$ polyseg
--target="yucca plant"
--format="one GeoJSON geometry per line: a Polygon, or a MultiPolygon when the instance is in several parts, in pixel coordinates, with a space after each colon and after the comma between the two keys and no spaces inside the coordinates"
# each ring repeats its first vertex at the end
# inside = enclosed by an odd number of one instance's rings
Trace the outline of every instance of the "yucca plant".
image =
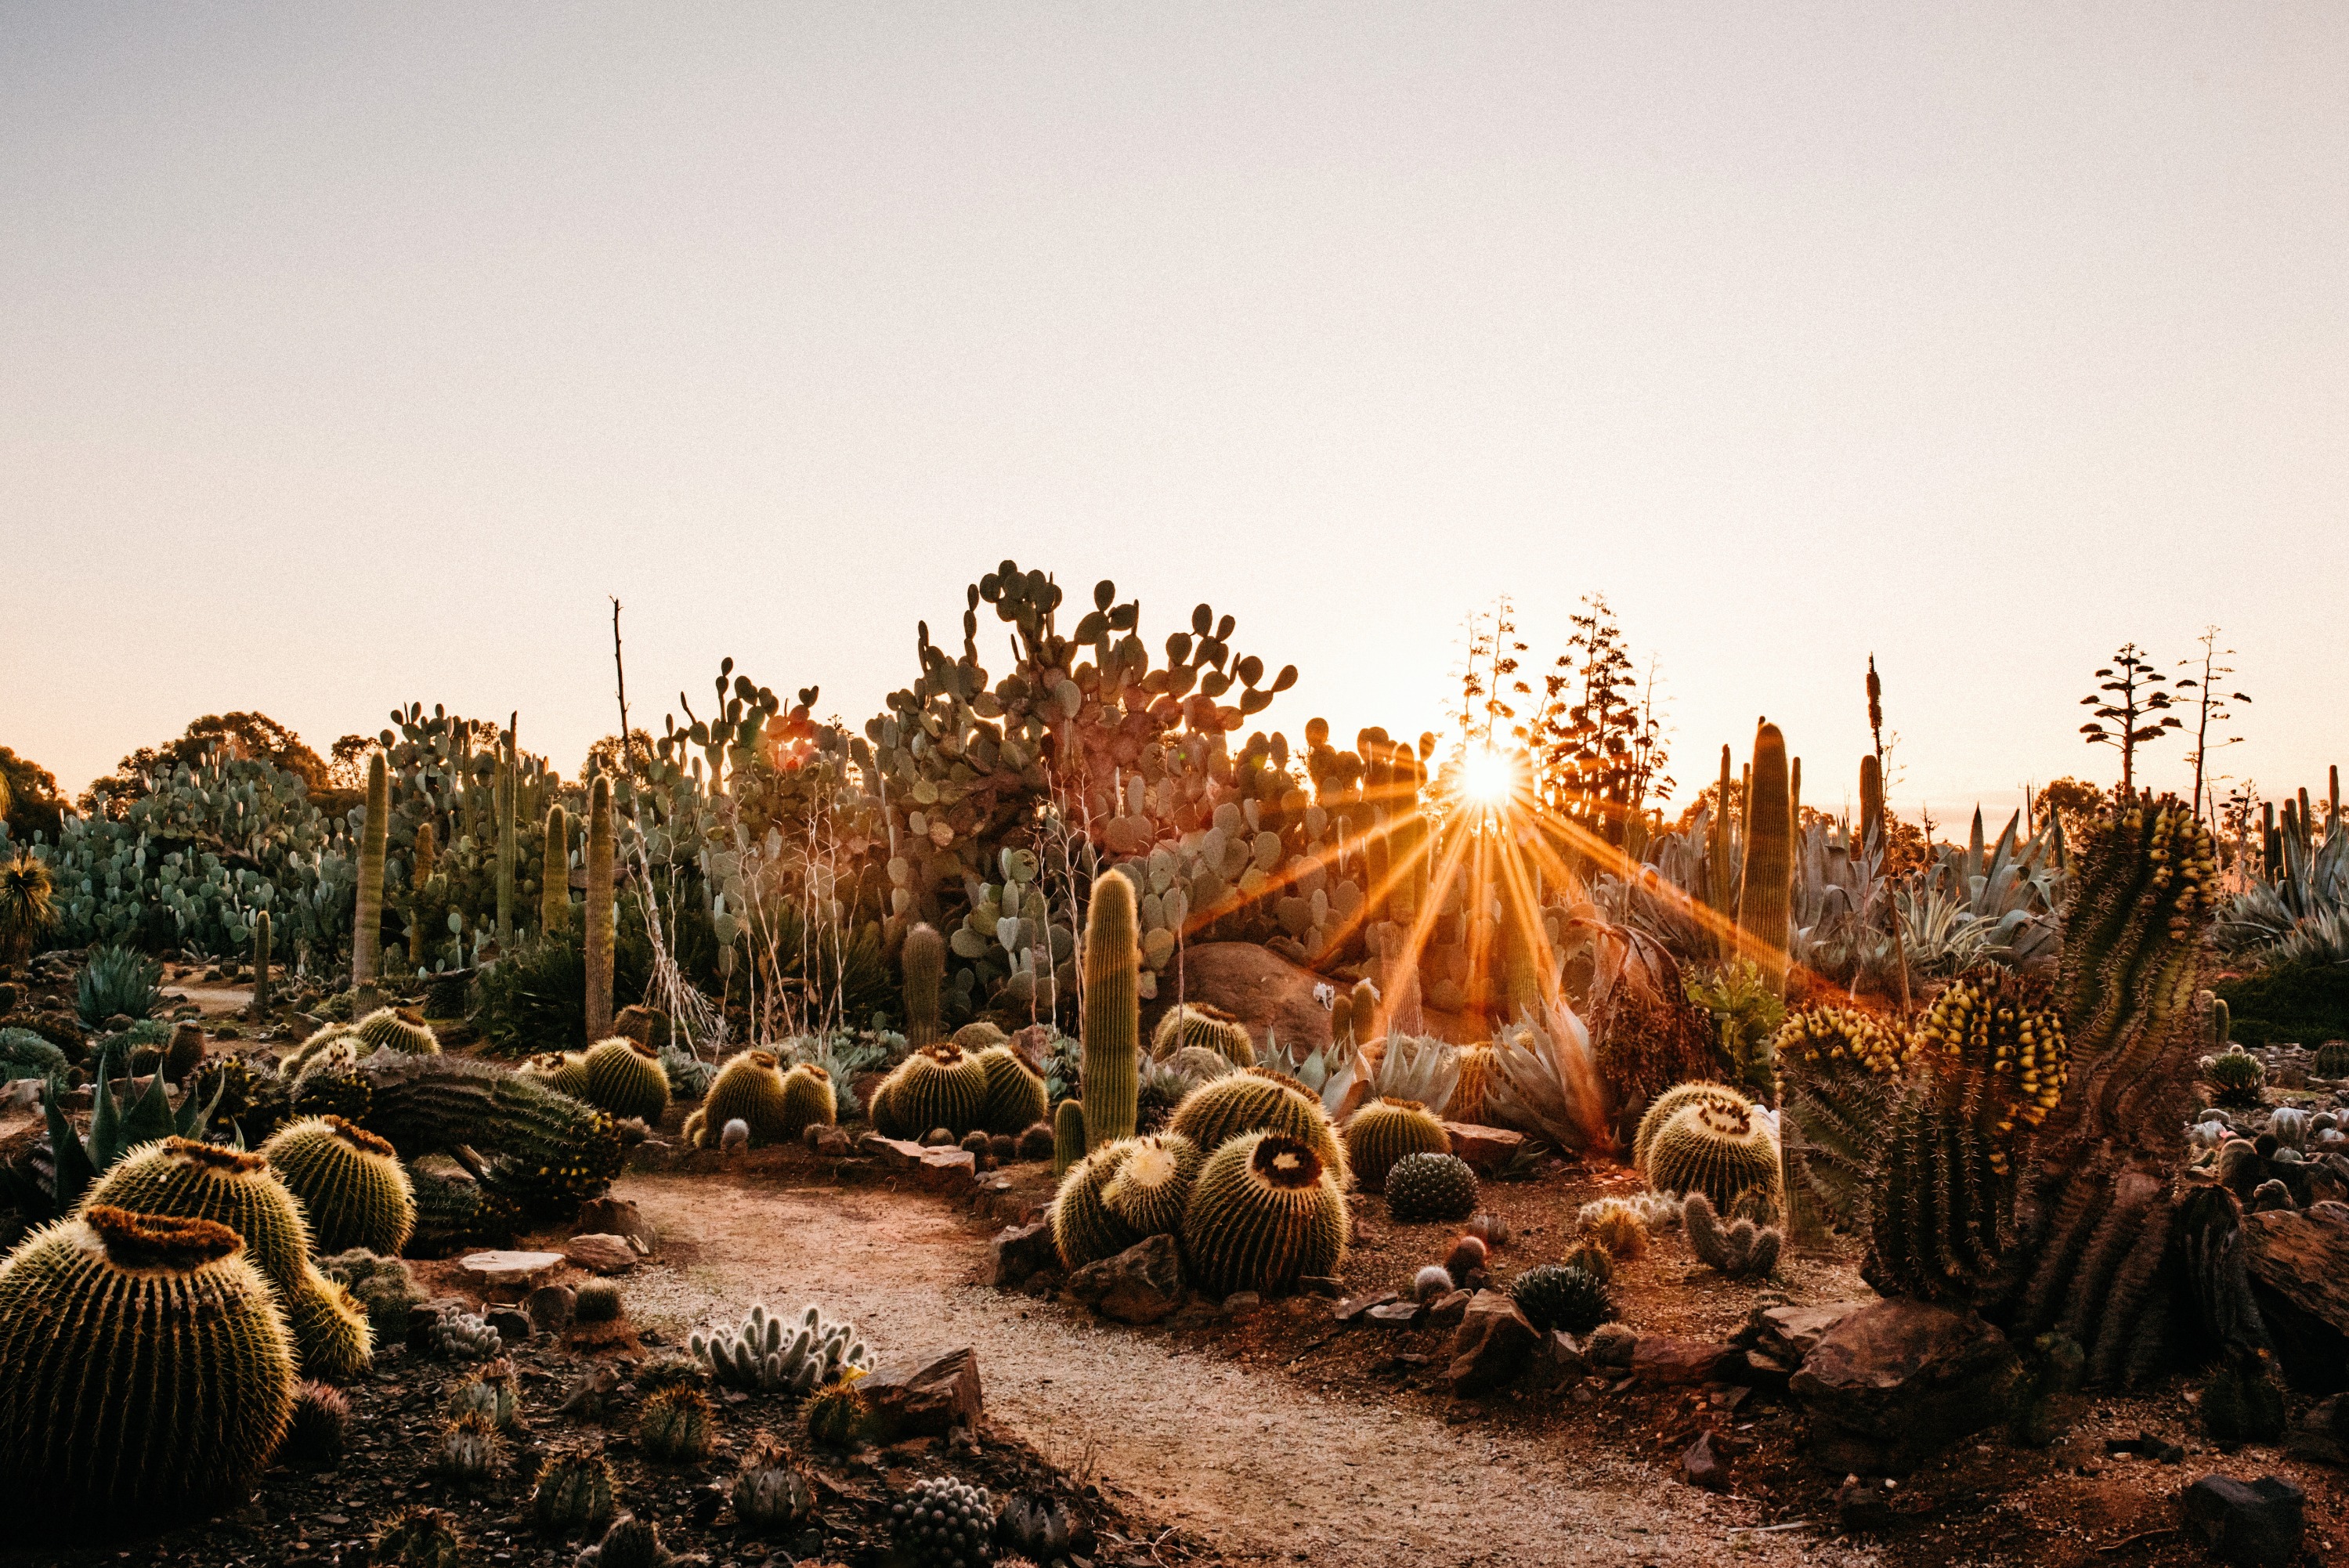
{"type": "Polygon", "coordinates": [[[77,986],[77,1009],[79,1019],[87,1027],[100,1028],[108,1018],[122,1014],[135,1019],[149,1017],[163,1004],[159,984],[163,971],[160,962],[150,961],[134,949],[123,946],[95,946],[90,949],[77,986]]]}
{"type": "Polygon", "coordinates": [[[15,856],[0,861],[0,962],[12,962],[25,957],[55,923],[51,877],[47,865],[26,850],[19,850],[15,856]]]}

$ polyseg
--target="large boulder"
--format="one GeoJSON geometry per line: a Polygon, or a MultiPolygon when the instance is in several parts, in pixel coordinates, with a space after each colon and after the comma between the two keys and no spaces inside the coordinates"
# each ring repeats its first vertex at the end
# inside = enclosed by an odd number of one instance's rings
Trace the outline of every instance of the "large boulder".
{"type": "Polygon", "coordinates": [[[2349,1386],[2349,1205],[2320,1201],[2301,1211],[2280,1209],[2244,1214],[2245,1261],[2254,1295],[2286,1376],[2292,1384],[2310,1392],[2329,1393],[2349,1386]]]}
{"type": "Polygon", "coordinates": [[[1882,1301],[1850,1315],[1820,1336],[1790,1381],[1790,1390],[1811,1415],[1813,1457],[1829,1470],[1900,1475],[1959,1438],[2000,1422],[2012,1411],[2021,1368],[2020,1357],[2001,1332],[1972,1313],[1913,1300],[1882,1301]]]}
{"type": "MultiPolygon", "coordinates": [[[[1184,955],[1182,988],[1185,1000],[1213,1006],[1231,1014],[1247,1026],[1258,1049],[1274,1035],[1293,1056],[1328,1047],[1332,1042],[1331,1013],[1314,998],[1315,987],[1330,984],[1322,976],[1255,943],[1222,942],[1188,946],[1184,955]]],[[[1159,1014],[1171,1005],[1174,989],[1170,974],[1160,985],[1159,1014]]]]}
{"type": "Polygon", "coordinates": [[[1058,1269],[1061,1263],[1049,1220],[1028,1224],[1006,1226],[990,1240],[988,1284],[1000,1289],[1014,1289],[1040,1272],[1058,1269]]]}
{"type": "Polygon", "coordinates": [[[1454,1357],[1445,1375],[1454,1396],[1471,1397],[1510,1383],[1528,1369],[1542,1344],[1542,1337],[1510,1296],[1501,1291],[1479,1291],[1468,1303],[1453,1343],[1454,1357]]]}
{"type": "Polygon", "coordinates": [[[1067,1286],[1071,1295],[1105,1316],[1133,1324],[1154,1323],[1172,1314],[1185,1303],[1185,1290],[1179,1247],[1173,1235],[1154,1235],[1113,1256],[1083,1265],[1070,1275],[1067,1286]]]}
{"type": "Polygon", "coordinates": [[[2266,1475],[2248,1484],[2214,1473],[2199,1479],[2186,1490],[2181,1502],[2188,1525],[2219,1561],[2241,1568],[2285,1568],[2298,1554],[2304,1530],[2304,1492],[2290,1480],[2266,1475]]]}

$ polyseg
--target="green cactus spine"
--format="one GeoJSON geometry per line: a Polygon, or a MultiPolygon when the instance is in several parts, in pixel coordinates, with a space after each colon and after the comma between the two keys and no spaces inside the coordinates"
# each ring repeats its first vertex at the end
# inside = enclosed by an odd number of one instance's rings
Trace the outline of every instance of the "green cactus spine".
{"type": "Polygon", "coordinates": [[[1178,1232],[1203,1157],[1196,1146],[1179,1135],[1170,1133],[1139,1137],[1112,1147],[1121,1150],[1113,1172],[1102,1190],[1102,1202],[1109,1212],[1136,1239],[1178,1232]]]}
{"type": "Polygon", "coordinates": [[[548,807],[544,826],[541,888],[541,925],[544,935],[561,935],[568,931],[572,910],[569,893],[568,818],[564,808],[558,802],[548,807]]]}
{"type": "Polygon", "coordinates": [[[642,1042],[625,1037],[613,1037],[596,1043],[585,1055],[582,1066],[587,1100],[617,1117],[639,1119],[650,1126],[657,1126],[668,1107],[668,1082],[657,1052],[642,1042]]]}
{"type": "Polygon", "coordinates": [[[1382,1189],[1391,1219],[1400,1222],[1467,1220],[1475,1209],[1479,1189],[1475,1171],[1465,1161],[1447,1152],[1423,1151],[1403,1155],[1388,1170],[1382,1189]]]}
{"type": "Polygon", "coordinates": [[[1167,1129],[1188,1138],[1202,1150],[1212,1150],[1245,1132],[1269,1131],[1308,1142],[1342,1191],[1351,1177],[1342,1142],[1318,1099],[1295,1079],[1263,1068],[1251,1068],[1198,1086],[1179,1103],[1167,1129]]]}
{"type": "Polygon", "coordinates": [[[410,893],[407,916],[407,938],[409,945],[409,962],[411,969],[422,969],[426,959],[427,928],[422,911],[424,891],[435,873],[437,860],[437,836],[433,823],[428,820],[417,827],[410,874],[410,893]]]}
{"type": "Polygon", "coordinates": [[[378,1004],[378,984],[389,810],[388,777],[384,755],[378,750],[369,759],[354,919],[353,951],[354,1013],[371,1012],[378,1004]]]}
{"type": "Polygon", "coordinates": [[[1750,1189],[1760,1188],[1775,1199],[1780,1172],[1779,1148],[1766,1120],[1747,1104],[1732,1106],[1712,1098],[1684,1105],[1658,1129],[1648,1150],[1647,1177],[1652,1189],[1678,1193],[1705,1192],[1719,1210],[1728,1210],[1750,1189]]]}
{"type": "Polygon", "coordinates": [[[487,1161],[481,1176],[488,1188],[539,1215],[568,1214],[579,1202],[605,1190],[620,1167],[625,1150],[610,1115],[507,1068],[472,1057],[444,1055],[429,1057],[379,1056],[363,1068],[373,1095],[367,1125],[407,1154],[466,1147],[487,1161]]]}
{"type": "Polygon", "coordinates": [[[941,1037],[941,999],[946,965],[946,942],[939,933],[926,923],[916,923],[905,934],[902,954],[906,1039],[916,1051],[941,1037]]]}
{"type": "Polygon", "coordinates": [[[1838,1230],[1853,1232],[1863,1222],[1875,1161],[1899,1084],[1914,1060],[1904,1036],[1857,1009],[1822,1006],[1789,1014],[1778,1032],[1774,1050],[1780,1075],[1782,1142],[1787,1177],[1823,1217],[1838,1230]]]}
{"type": "Polygon", "coordinates": [[[412,1055],[436,1055],[440,1048],[434,1032],[413,1009],[383,1007],[367,1014],[349,1031],[363,1044],[367,1053],[387,1048],[412,1055]]]}
{"type": "Polygon", "coordinates": [[[1228,1014],[1206,1005],[1185,1003],[1170,1009],[1161,1019],[1153,1036],[1152,1056],[1154,1060],[1169,1061],[1185,1048],[1197,1047],[1212,1050],[1236,1068],[1252,1067],[1257,1062],[1253,1039],[1246,1025],[1228,1014]]]}
{"type": "Polygon", "coordinates": [[[1133,1142],[1123,1140],[1087,1153],[1061,1179],[1051,1212],[1054,1242],[1065,1267],[1071,1270],[1116,1253],[1140,1240],[1107,1205],[1103,1195],[1133,1142]]]}
{"type": "Polygon", "coordinates": [[[688,1137],[698,1147],[715,1147],[728,1121],[740,1119],[747,1124],[754,1146],[780,1142],[794,1135],[789,1125],[785,1077],[776,1055],[754,1048],[730,1058],[721,1068],[695,1116],[700,1119],[688,1137]]]}
{"type": "Polygon", "coordinates": [[[1055,1179],[1061,1178],[1085,1156],[1086,1145],[1083,1109],[1078,1100],[1071,1099],[1061,1102],[1054,1114],[1052,1163],[1055,1179]]]}
{"type": "Polygon", "coordinates": [[[586,981],[585,1031],[589,1042],[607,1037],[612,1034],[616,897],[614,809],[609,778],[598,773],[589,789],[584,940],[586,981]]]}
{"type": "Polygon", "coordinates": [[[894,1070],[874,1095],[873,1119],[876,1130],[890,1138],[919,1139],[942,1127],[957,1139],[980,1127],[988,1100],[988,1078],[981,1061],[948,1041],[936,1043],[913,1052],[894,1070]]]}
{"type": "Polygon", "coordinates": [[[709,1399],[696,1387],[680,1385],[658,1389],[645,1400],[638,1424],[638,1444],[644,1453],[657,1463],[690,1465],[707,1457],[715,1442],[714,1414],[709,1399]]]}
{"type": "Polygon", "coordinates": [[[1694,1103],[1716,1103],[1732,1109],[1742,1109],[1750,1103],[1744,1093],[1730,1085],[1707,1080],[1679,1083],[1656,1097],[1643,1113],[1633,1134],[1633,1169],[1644,1178],[1649,1178],[1648,1161],[1650,1150],[1661,1128],[1682,1109],[1694,1103]]]}
{"type": "Polygon", "coordinates": [[[1759,726],[1754,745],[1744,830],[1744,861],[1741,879],[1737,922],[1741,949],[1763,968],[1775,988],[1783,988],[1787,963],[1794,859],[1788,766],[1784,738],[1776,726],[1764,722],[1759,726]]]}
{"type": "Polygon", "coordinates": [[[819,1065],[803,1063],[793,1066],[784,1076],[783,1137],[799,1138],[810,1125],[836,1125],[837,1099],[835,1088],[827,1071],[819,1065]]]}
{"type": "Polygon", "coordinates": [[[212,1222],[138,1214],[96,1203],[29,1236],[0,1266],[0,1491],[22,1514],[86,1521],[173,1514],[237,1498],[268,1463],[289,1423],[295,1377],[290,1346],[270,1287],[233,1231],[212,1222]]]}
{"type": "Polygon", "coordinates": [[[1137,910],[1133,884],[1121,873],[1110,872],[1094,881],[1086,930],[1084,952],[1081,1089],[1089,1149],[1133,1136],[1137,1119],[1139,1088],[1139,1020],[1137,910]]]}
{"type": "Polygon", "coordinates": [[[322,1255],[359,1248],[382,1255],[398,1255],[413,1232],[416,1211],[412,1183],[389,1143],[336,1117],[298,1120],[280,1130],[261,1149],[279,1180],[300,1200],[310,1224],[312,1245],[322,1255]]]}
{"type": "Polygon", "coordinates": [[[1309,1144],[1274,1133],[1250,1133],[1228,1141],[1206,1158],[1193,1188],[1183,1222],[1183,1241],[1195,1285],[1213,1295],[1252,1290],[1267,1295],[1288,1295],[1302,1278],[1333,1276],[1344,1260],[1348,1230],[1347,1204],[1331,1173],[1309,1144]]]}
{"type": "Polygon", "coordinates": [[[1385,1098],[1365,1103],[1348,1119],[1344,1129],[1345,1146],[1354,1176],[1366,1188],[1383,1189],[1388,1171],[1405,1155],[1417,1152],[1450,1153],[1452,1141],[1442,1122],[1417,1101],[1385,1098]]]}
{"type": "Polygon", "coordinates": [[[979,1051],[976,1057],[987,1078],[987,1091],[980,1125],[990,1133],[1017,1135],[1047,1116],[1047,1095],[1043,1080],[1031,1071],[1008,1045],[996,1044],[979,1051]]]}
{"type": "Polygon", "coordinates": [[[268,911],[263,910],[256,915],[254,930],[254,996],[250,1010],[251,1016],[256,1018],[265,1016],[271,1007],[272,921],[268,911]]]}

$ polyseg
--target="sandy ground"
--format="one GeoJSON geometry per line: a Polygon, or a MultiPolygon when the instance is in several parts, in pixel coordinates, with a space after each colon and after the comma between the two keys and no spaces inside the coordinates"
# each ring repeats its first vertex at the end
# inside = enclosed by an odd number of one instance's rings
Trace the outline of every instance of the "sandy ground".
{"type": "Polygon", "coordinates": [[[813,1300],[855,1322],[885,1359],[970,1345],[978,1352],[989,1414],[1067,1468],[1088,1473],[1141,1513],[1212,1544],[1234,1561],[1299,1561],[1331,1568],[1682,1562],[1873,1563],[1869,1554],[1824,1546],[1807,1532],[1761,1535],[1743,1505],[1677,1483],[1634,1460],[1568,1457],[1544,1441],[1446,1424],[1381,1393],[1179,1347],[1164,1332],[1098,1323],[1081,1309],[977,1285],[985,1244],[964,1217],[940,1203],[868,1190],[788,1185],[771,1176],[629,1176],[615,1191],[635,1201],[665,1238],[661,1261],[629,1280],[631,1316],[675,1333],[700,1322],[734,1322],[755,1299],[792,1310],[813,1300]]]}

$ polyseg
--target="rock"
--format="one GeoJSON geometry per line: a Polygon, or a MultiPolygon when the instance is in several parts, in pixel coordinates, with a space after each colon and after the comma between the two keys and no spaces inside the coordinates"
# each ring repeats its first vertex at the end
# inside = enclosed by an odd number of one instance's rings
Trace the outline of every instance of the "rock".
{"type": "Polygon", "coordinates": [[[884,1168],[899,1171],[913,1170],[922,1163],[926,1148],[917,1141],[885,1138],[876,1133],[868,1132],[857,1140],[858,1153],[877,1158],[884,1168]]]}
{"type": "MultiPolygon", "coordinates": [[[[1327,1049],[1332,1042],[1331,1014],[1314,998],[1315,988],[1328,983],[1319,975],[1253,942],[1204,943],[1186,948],[1183,975],[1185,999],[1222,1008],[1247,1025],[1259,1050],[1273,1035],[1295,1056],[1327,1049]]],[[[1155,1023],[1155,1016],[1143,1019],[1145,1035],[1155,1023]]]]}
{"type": "Polygon", "coordinates": [[[1393,1329],[1404,1329],[1416,1326],[1426,1309],[1415,1302],[1391,1301],[1370,1308],[1363,1315],[1364,1320],[1375,1326],[1393,1329]]]}
{"type": "Polygon", "coordinates": [[[1526,1140],[1523,1132],[1473,1124],[1446,1121],[1444,1125],[1451,1139],[1452,1152],[1475,1169],[1480,1174],[1490,1175],[1506,1167],[1525,1146],[1526,1140]]]}
{"type": "Polygon", "coordinates": [[[959,1196],[974,1190],[977,1186],[978,1169],[975,1154],[951,1146],[926,1149],[921,1161],[915,1173],[917,1183],[925,1189],[950,1196],[959,1196]]]}
{"type": "Polygon", "coordinates": [[[2304,1529],[2304,1492],[2290,1480],[2266,1475],[2248,1484],[2215,1473],[2199,1479],[2186,1490],[2182,1501],[2187,1524],[2218,1559],[2240,1568],[2282,1568],[2298,1553],[2304,1529]]]}
{"type": "Polygon", "coordinates": [[[639,1253],[624,1236],[607,1233],[574,1235],[565,1244],[564,1258],[573,1265],[600,1275],[625,1274],[632,1271],[639,1260],[639,1253]]]}
{"type": "Polygon", "coordinates": [[[1786,1391],[1795,1367],[1760,1351],[1751,1349],[1737,1353],[1737,1359],[1729,1365],[1725,1372],[1730,1380],[1763,1393],[1782,1394],[1786,1391]]]}
{"type": "Polygon", "coordinates": [[[1635,1343],[1630,1365],[1632,1376],[1642,1383],[1663,1387],[1678,1387],[1727,1380],[1727,1374],[1739,1360],[1738,1353],[1719,1343],[1664,1335],[1641,1335],[1635,1343]]]}
{"type": "Polygon", "coordinates": [[[1143,1324],[1159,1321],[1183,1305],[1185,1293],[1179,1246],[1172,1235],[1154,1235],[1112,1257],[1078,1267],[1069,1277],[1068,1289],[1073,1295],[1102,1315],[1126,1323],[1143,1324]]]}
{"type": "Polygon", "coordinates": [[[910,1437],[945,1437],[952,1428],[972,1426],[982,1412],[983,1395],[975,1350],[965,1347],[916,1361],[891,1363],[874,1371],[857,1384],[870,1402],[876,1442],[897,1442],[910,1437]]]}
{"type": "Polygon", "coordinates": [[[1723,1492],[1731,1489],[1731,1481],[1727,1461],[1715,1451],[1713,1434],[1708,1431],[1699,1433],[1682,1457],[1681,1463],[1685,1479],[1692,1484],[1709,1491],[1723,1492]]]}
{"type": "Polygon", "coordinates": [[[2245,1214],[2243,1222],[2247,1266],[2251,1278],[2340,1334],[2349,1335],[2349,1208],[2335,1202],[2318,1202],[2301,1212],[2280,1210],[2245,1214]]]}
{"type": "Polygon", "coordinates": [[[1302,1275],[1297,1283],[1301,1293],[1336,1301],[1346,1295],[1342,1281],[1333,1276],[1319,1275],[1302,1275]]]}
{"type": "Polygon", "coordinates": [[[1488,1290],[1477,1293],[1468,1304],[1453,1344],[1453,1359],[1445,1376],[1454,1395],[1470,1398],[1513,1381],[1526,1370],[1540,1343],[1540,1336],[1510,1296],[1502,1292],[1488,1290]]]}
{"type": "Polygon", "coordinates": [[[1584,1349],[1572,1334],[1563,1330],[1552,1330],[1544,1336],[1543,1349],[1550,1367],[1559,1379],[1578,1379],[1589,1374],[1591,1367],[1584,1349]]]}
{"type": "Polygon", "coordinates": [[[1333,1309],[1333,1315],[1340,1323],[1351,1323],[1361,1317],[1373,1308],[1396,1301],[1399,1293],[1392,1290],[1358,1295],[1340,1301],[1333,1309]]]}
{"type": "Polygon", "coordinates": [[[1785,1305],[1757,1307],[1732,1341],[1737,1347],[1757,1350],[1775,1360],[1797,1367],[1827,1332],[1870,1303],[1864,1300],[1847,1300],[1808,1306],[1785,1305]]]}
{"type": "Polygon", "coordinates": [[[468,1254],[460,1261],[460,1268],[467,1282],[486,1290],[509,1290],[525,1292],[543,1283],[545,1275],[564,1264],[564,1255],[558,1253],[506,1251],[499,1250],[468,1254]]]}
{"type": "Polygon", "coordinates": [[[1465,1289],[1449,1292],[1430,1304],[1429,1314],[1431,1322],[1438,1326],[1453,1326],[1461,1324],[1476,1293],[1465,1289]]]}
{"type": "Polygon", "coordinates": [[[2336,1467],[2349,1467],[2349,1394],[2336,1394],[2313,1405],[2294,1420],[2285,1439],[2286,1451],[2295,1457],[2336,1467]]]}
{"type": "Polygon", "coordinates": [[[632,1201],[605,1196],[583,1202],[573,1225],[574,1233],[614,1234],[626,1239],[640,1255],[649,1255],[657,1249],[657,1237],[632,1201]]]}
{"type": "Polygon", "coordinates": [[[0,1110],[28,1110],[39,1107],[43,1090],[43,1080],[34,1078],[22,1078],[8,1081],[5,1086],[0,1086],[0,1110]]]}
{"type": "Polygon", "coordinates": [[[854,1151],[854,1142],[845,1131],[835,1125],[820,1123],[812,1125],[807,1130],[807,1143],[810,1150],[821,1158],[836,1159],[849,1157],[854,1151]]]}
{"type": "Polygon", "coordinates": [[[1262,1298],[1259,1292],[1236,1292],[1224,1298],[1221,1308],[1223,1315],[1229,1318],[1240,1318],[1252,1315],[1262,1307],[1262,1298]]]}
{"type": "Polygon", "coordinates": [[[1790,1380],[1790,1390],[1813,1416],[1813,1454],[1827,1469],[1900,1475],[1955,1439],[2002,1421],[2010,1414],[2021,1373],[2020,1358],[2001,1332],[1971,1313],[1909,1299],[1879,1302],[1851,1315],[1820,1338],[1790,1380]]]}
{"type": "Polygon", "coordinates": [[[532,1292],[523,1299],[523,1307],[533,1327],[542,1332],[557,1333],[568,1326],[572,1319],[575,1300],[574,1292],[569,1287],[559,1284],[541,1286],[532,1292]]]}
{"type": "Polygon", "coordinates": [[[986,1283],[999,1289],[1014,1289],[1038,1272],[1058,1267],[1060,1261],[1049,1222],[1007,1226],[990,1241],[988,1270],[986,1283]]]}
{"type": "Polygon", "coordinates": [[[500,1335],[501,1339],[509,1346],[519,1346],[528,1341],[533,1333],[533,1323],[526,1313],[514,1307],[492,1307],[484,1315],[487,1325],[500,1335]]]}
{"type": "Polygon", "coordinates": [[[1594,1329],[1585,1340],[1584,1352],[1594,1367],[1605,1368],[1630,1368],[1640,1336],[1627,1326],[1619,1323],[1606,1323],[1594,1329]]]}

